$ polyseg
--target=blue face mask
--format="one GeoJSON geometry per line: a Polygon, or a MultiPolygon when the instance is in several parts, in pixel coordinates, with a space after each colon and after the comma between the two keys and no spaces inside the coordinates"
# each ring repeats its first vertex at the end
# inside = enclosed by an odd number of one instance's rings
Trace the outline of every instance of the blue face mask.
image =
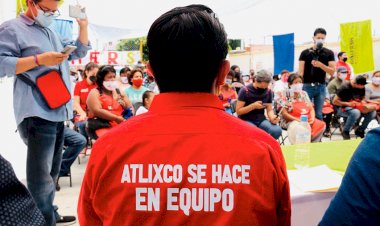
{"type": "Polygon", "coordinates": [[[42,27],[48,27],[52,24],[54,17],[53,15],[48,15],[50,16],[45,15],[45,14],[42,10],[38,9],[37,10],[37,16],[35,18],[35,22],[42,27]]]}

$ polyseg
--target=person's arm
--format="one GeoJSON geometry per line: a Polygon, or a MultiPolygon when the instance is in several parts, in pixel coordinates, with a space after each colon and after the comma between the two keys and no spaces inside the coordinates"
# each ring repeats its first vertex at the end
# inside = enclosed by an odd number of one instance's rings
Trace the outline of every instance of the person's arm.
{"type": "Polygon", "coordinates": [[[326,65],[319,61],[315,60],[313,60],[312,63],[314,67],[316,67],[320,68],[324,71],[332,76],[334,75],[335,71],[335,61],[330,61],[329,60],[328,65],[326,65]]]}
{"type": "Polygon", "coordinates": [[[266,107],[264,106],[263,106],[261,101],[258,101],[249,105],[244,107],[245,103],[245,102],[237,100],[236,112],[238,116],[244,115],[256,109],[262,109],[266,107]]]}
{"type": "Polygon", "coordinates": [[[86,112],[83,110],[80,104],[80,97],[78,96],[74,96],[74,102],[73,107],[74,111],[75,111],[80,115],[80,119],[78,120],[85,120],[87,116],[86,112]]]}
{"type": "Polygon", "coordinates": [[[300,59],[299,64],[299,72],[298,70],[299,76],[300,74],[303,78],[304,73],[305,61],[301,61],[300,59]]]}
{"type": "Polygon", "coordinates": [[[112,121],[119,123],[123,121],[124,121],[124,118],[122,116],[118,116],[102,108],[99,98],[100,95],[98,90],[96,89],[92,89],[86,101],[88,109],[92,112],[94,116],[107,120],[112,121]]]}
{"type": "Polygon", "coordinates": [[[53,66],[61,64],[62,62],[66,60],[68,56],[65,54],[60,53],[56,52],[47,52],[45,53],[39,54],[35,56],[24,57],[22,58],[17,58],[16,69],[15,74],[20,74],[30,70],[38,66],[53,66]]]}
{"type": "Polygon", "coordinates": [[[341,107],[351,107],[353,104],[354,103],[342,101],[338,95],[335,95],[334,99],[333,100],[333,105],[335,105],[341,107]]]}
{"type": "Polygon", "coordinates": [[[81,43],[86,46],[90,45],[89,44],[88,35],[88,19],[86,18],[84,19],[77,19],[77,20],[79,27],[79,36],[78,38],[81,43]]]}
{"type": "Polygon", "coordinates": [[[300,119],[293,116],[289,113],[287,109],[284,109],[281,114],[284,119],[288,122],[296,121],[300,121],[300,119]]]}
{"type": "Polygon", "coordinates": [[[321,221],[318,226],[343,225],[380,225],[380,217],[379,213],[380,207],[379,185],[380,177],[380,151],[379,147],[380,133],[380,128],[376,128],[371,130],[360,144],[353,155],[348,166],[338,191],[332,200],[321,221]]]}
{"type": "Polygon", "coordinates": [[[274,124],[278,124],[278,123],[280,120],[281,119],[274,114],[274,113],[272,104],[267,104],[266,107],[266,109],[269,121],[273,124],[276,125],[274,124]]]}

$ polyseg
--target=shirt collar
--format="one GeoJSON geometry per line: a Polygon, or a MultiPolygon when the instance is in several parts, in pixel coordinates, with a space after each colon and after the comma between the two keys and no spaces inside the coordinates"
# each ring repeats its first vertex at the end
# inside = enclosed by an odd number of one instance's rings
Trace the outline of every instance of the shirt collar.
{"type": "Polygon", "coordinates": [[[151,106],[149,110],[151,111],[158,112],[175,110],[191,107],[214,108],[220,110],[225,110],[221,102],[217,96],[207,93],[163,93],[155,96],[151,106]]]}
{"type": "Polygon", "coordinates": [[[19,17],[21,21],[21,22],[25,23],[25,24],[30,26],[34,24],[35,22],[35,21],[27,16],[23,13],[21,13],[19,17]]]}

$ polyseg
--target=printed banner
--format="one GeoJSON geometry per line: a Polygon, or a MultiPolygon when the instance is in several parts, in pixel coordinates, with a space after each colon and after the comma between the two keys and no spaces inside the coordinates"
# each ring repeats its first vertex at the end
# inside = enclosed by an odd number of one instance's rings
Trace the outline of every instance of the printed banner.
{"type": "Polygon", "coordinates": [[[92,62],[101,65],[133,65],[138,63],[138,61],[142,59],[141,56],[140,51],[89,51],[87,55],[84,58],[76,60],[70,61],[70,65],[85,65],[90,62],[92,62]]]}
{"type": "Polygon", "coordinates": [[[374,69],[373,42],[372,37],[371,20],[367,20],[365,21],[356,22],[350,23],[345,23],[340,25],[340,32],[341,40],[340,44],[341,50],[346,52],[348,56],[348,61],[353,67],[355,74],[359,74],[375,70],[374,69]]]}
{"type": "Polygon", "coordinates": [[[295,49],[294,42],[294,33],[290,33],[290,34],[279,35],[273,36],[274,54],[274,74],[280,74],[282,70],[294,71],[294,54],[295,49]]]}

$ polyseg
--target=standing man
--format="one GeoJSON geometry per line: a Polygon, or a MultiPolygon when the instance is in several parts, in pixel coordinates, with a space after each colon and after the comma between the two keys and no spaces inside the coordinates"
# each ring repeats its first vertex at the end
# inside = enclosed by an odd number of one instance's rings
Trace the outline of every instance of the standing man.
{"type": "Polygon", "coordinates": [[[352,66],[348,63],[347,62],[348,59],[347,54],[346,52],[339,52],[337,56],[338,56],[338,60],[336,64],[336,67],[345,67],[347,72],[346,76],[344,80],[347,80],[354,79],[354,75],[352,66]]]}
{"type": "Polygon", "coordinates": [[[223,105],[217,96],[229,70],[229,62],[225,60],[228,51],[227,36],[215,13],[208,7],[201,5],[191,5],[173,9],[160,16],[150,28],[147,39],[150,60],[148,65],[155,77],[161,93],[156,96],[148,112],[130,119],[107,133],[94,145],[83,182],[78,207],[78,216],[81,225],[198,225],[247,225],[290,226],[290,203],[289,188],[284,159],[279,144],[265,132],[225,112],[223,105]],[[193,66],[196,58],[197,67],[193,66]]]}
{"type": "Polygon", "coordinates": [[[335,71],[335,64],[334,53],[330,50],[322,46],[325,43],[326,33],[325,29],[321,28],[317,28],[314,33],[314,38],[313,36],[314,43],[313,47],[307,49],[302,52],[299,59],[299,74],[303,77],[304,81],[303,90],[307,92],[310,98],[314,104],[316,114],[316,118],[322,120],[322,109],[325,97],[326,97],[326,72],[332,76],[333,76],[335,71]]]}
{"type": "Polygon", "coordinates": [[[27,0],[27,11],[15,19],[3,23],[0,27],[0,77],[9,76],[15,76],[14,89],[14,110],[19,133],[22,139],[27,146],[27,185],[38,207],[44,216],[47,225],[55,225],[59,223],[75,222],[75,217],[62,217],[58,215],[53,204],[55,192],[55,182],[59,173],[62,154],[64,121],[73,118],[72,102],[51,110],[43,100],[40,91],[19,79],[20,73],[34,82],[37,76],[44,74],[51,69],[55,69],[59,71],[66,86],[70,90],[69,66],[67,60],[80,58],[85,56],[90,48],[87,29],[88,23],[87,19],[77,20],[79,27],[79,38],[73,42],[62,41],[58,34],[48,28],[55,17],[59,16],[58,6],[59,0],[27,0]],[[65,46],[71,44],[78,48],[70,55],[61,53],[65,46]]]}

